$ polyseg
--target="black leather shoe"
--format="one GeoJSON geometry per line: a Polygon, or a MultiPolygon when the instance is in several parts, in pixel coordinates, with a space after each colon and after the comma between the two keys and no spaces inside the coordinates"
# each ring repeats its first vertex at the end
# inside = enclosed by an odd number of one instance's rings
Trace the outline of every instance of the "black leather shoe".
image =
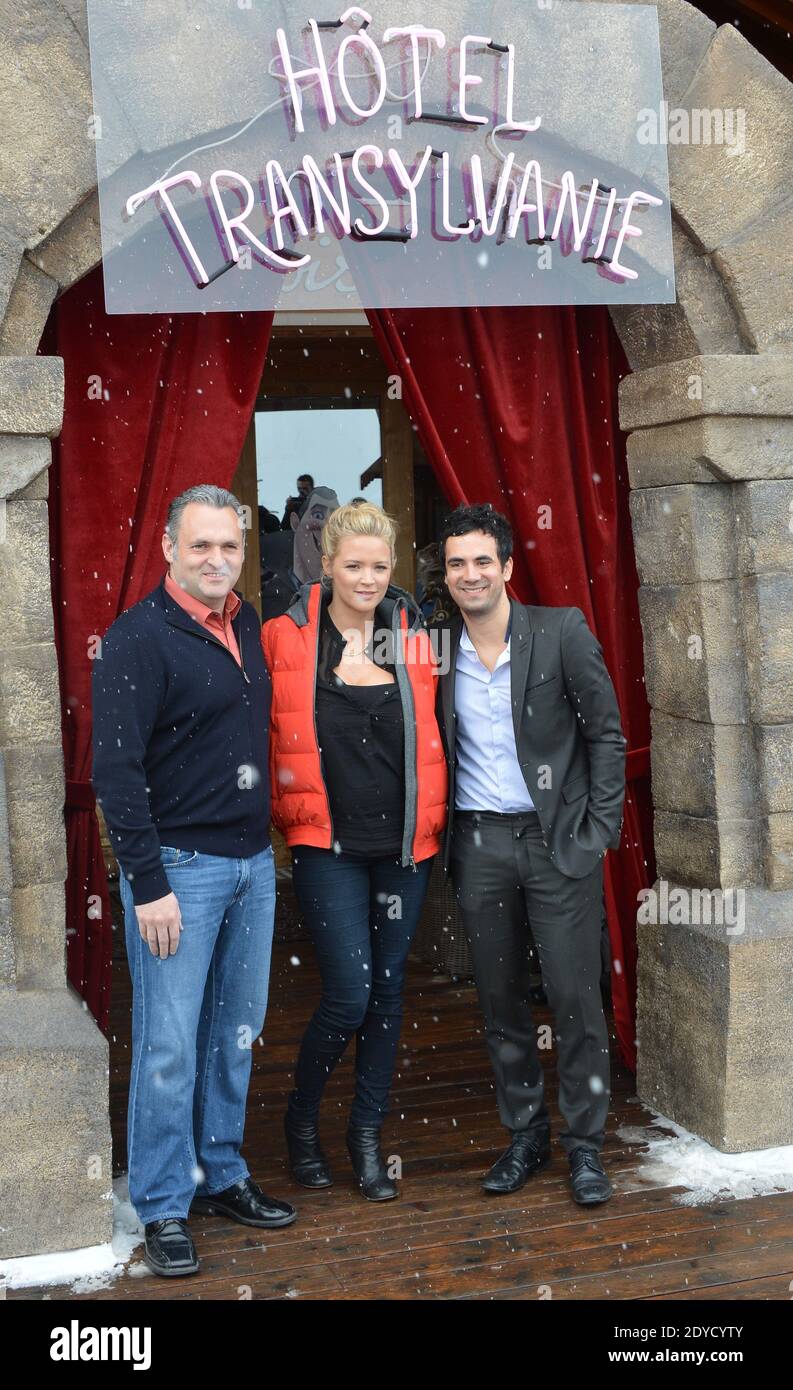
{"type": "Polygon", "coordinates": [[[169,1218],[145,1224],[144,1262],[153,1273],[166,1277],[177,1277],[197,1273],[200,1267],[194,1243],[185,1220],[177,1218],[169,1218]]]}
{"type": "Polygon", "coordinates": [[[608,1200],[613,1194],[613,1188],[602,1166],[599,1155],[596,1151],[580,1145],[568,1155],[570,1163],[572,1194],[577,1203],[583,1205],[597,1204],[608,1200]]]}
{"type": "Polygon", "coordinates": [[[550,1137],[530,1132],[516,1132],[509,1146],[496,1162],[483,1180],[482,1185],[485,1191],[499,1194],[515,1192],[521,1188],[532,1174],[540,1171],[550,1163],[550,1137]]]}
{"type": "Polygon", "coordinates": [[[302,1186],[313,1189],[332,1186],[332,1176],[326,1159],[319,1142],[318,1126],[315,1120],[299,1118],[288,1108],[284,1118],[284,1124],[291,1174],[302,1186]]]}
{"type": "Polygon", "coordinates": [[[277,1228],[289,1225],[295,1220],[297,1213],[293,1206],[267,1196],[249,1176],[221,1192],[207,1197],[195,1196],[191,1206],[191,1213],[227,1216],[243,1225],[262,1228],[277,1228]]]}
{"type": "Polygon", "coordinates": [[[347,1145],[358,1186],[364,1196],[371,1201],[386,1201],[398,1197],[397,1184],[388,1176],[385,1163],[380,1153],[380,1131],[378,1127],[350,1126],[347,1131],[347,1145]]]}

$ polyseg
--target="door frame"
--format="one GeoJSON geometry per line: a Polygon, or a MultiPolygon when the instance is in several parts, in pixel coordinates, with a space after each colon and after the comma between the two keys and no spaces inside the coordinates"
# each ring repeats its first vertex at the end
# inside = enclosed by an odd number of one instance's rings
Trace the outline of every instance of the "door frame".
{"type": "Polygon", "coordinates": [[[341,408],[354,408],[357,403],[376,404],[380,423],[383,496],[383,508],[398,523],[397,558],[392,581],[412,593],[415,589],[415,506],[413,468],[413,427],[394,378],[390,377],[370,329],[364,325],[290,327],[274,327],[261,385],[231,488],[253,519],[246,545],[246,555],[239,588],[261,615],[260,562],[257,516],[258,497],[255,416],[269,401],[336,401],[341,408]]]}

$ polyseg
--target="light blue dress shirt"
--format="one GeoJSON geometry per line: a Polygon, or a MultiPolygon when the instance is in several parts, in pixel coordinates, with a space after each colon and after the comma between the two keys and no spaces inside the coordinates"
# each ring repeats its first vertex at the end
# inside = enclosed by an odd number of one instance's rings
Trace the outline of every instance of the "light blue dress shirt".
{"type": "Polygon", "coordinates": [[[499,657],[492,672],[482,663],[464,625],[456,658],[455,694],[457,766],[455,780],[455,807],[459,810],[489,810],[503,813],[535,810],[534,804],[527,789],[518,760],[512,714],[511,685],[511,637],[499,657]]]}

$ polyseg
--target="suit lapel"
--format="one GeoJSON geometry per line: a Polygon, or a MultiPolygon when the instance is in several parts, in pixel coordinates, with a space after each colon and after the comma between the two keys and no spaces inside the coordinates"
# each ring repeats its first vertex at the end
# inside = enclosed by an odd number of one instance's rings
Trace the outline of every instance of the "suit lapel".
{"type": "Polygon", "coordinates": [[[462,629],[462,617],[457,613],[450,626],[450,638],[449,669],[441,678],[441,698],[448,753],[453,768],[456,749],[456,723],[454,715],[455,695],[456,661],[462,629]]]}
{"type": "Polygon", "coordinates": [[[534,635],[531,627],[528,609],[516,601],[511,599],[511,635],[510,660],[512,712],[516,746],[519,747],[520,732],[524,707],[525,692],[528,676],[534,635]]]}

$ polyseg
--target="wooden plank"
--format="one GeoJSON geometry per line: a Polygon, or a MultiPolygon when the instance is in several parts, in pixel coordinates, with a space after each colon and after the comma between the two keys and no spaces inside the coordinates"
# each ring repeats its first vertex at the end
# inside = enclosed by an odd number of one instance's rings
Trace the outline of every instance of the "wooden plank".
{"type": "MultiPolygon", "coordinates": [[[[401,1274],[398,1286],[404,1290],[412,1280],[426,1286],[437,1277],[446,1282],[453,1279],[458,1295],[475,1288],[481,1292],[505,1282],[538,1283],[582,1279],[597,1273],[607,1277],[636,1265],[679,1287],[677,1271],[663,1271],[662,1266],[681,1262],[695,1265],[702,1255],[729,1253],[768,1245],[775,1241],[788,1248],[783,1260],[793,1259],[793,1211],[786,1205],[779,1215],[756,1221],[742,1218],[727,1227],[715,1226],[699,1213],[693,1230],[686,1229],[687,1218],[682,1207],[671,1231],[631,1232],[631,1223],[612,1222],[606,1233],[597,1221],[578,1224],[572,1232],[566,1228],[543,1229],[541,1247],[535,1230],[512,1228],[490,1238],[476,1237],[418,1250],[410,1248],[400,1256],[401,1274]]],[[[381,1285],[390,1256],[369,1252],[358,1260],[349,1259],[335,1266],[346,1291],[381,1285]]],[[[773,1272],[785,1271],[787,1264],[782,1262],[773,1272]]]]}
{"type": "Polygon", "coordinates": [[[393,574],[393,582],[411,593],[415,591],[416,574],[415,555],[415,513],[413,463],[413,434],[410,420],[401,400],[391,399],[386,389],[380,399],[381,444],[383,463],[383,509],[396,520],[398,528],[396,565],[393,574]]]}
{"type": "MultiPolygon", "coordinates": [[[[474,988],[447,983],[419,962],[410,963],[397,1080],[385,1135],[385,1152],[401,1154],[403,1169],[400,1200],[382,1205],[367,1203],[354,1188],[343,1136],[353,1085],[351,1052],[328,1083],[321,1128],[336,1182],[330,1190],[311,1193],[295,1185],[287,1171],[281,1123],[299,1036],[318,999],[319,982],[308,942],[275,946],[271,1004],[263,1042],[254,1051],[245,1152],[255,1176],[267,1190],[296,1204],[299,1219],[284,1231],[258,1232],[217,1217],[191,1221],[203,1267],[199,1275],[183,1281],[162,1281],[142,1269],[138,1247],[129,1273],[89,1296],[107,1301],[262,1299],[443,1299],[536,1300],[547,1285],[554,1299],[789,1299],[793,1271],[793,1193],[683,1207],[678,1190],[640,1182],[640,1144],[625,1144],[616,1131],[627,1124],[657,1135],[634,1092],[634,1079],[614,1058],[610,1112],[603,1161],[617,1189],[611,1201],[595,1209],[580,1208],[571,1200],[565,1156],[555,1142],[551,1166],[514,1195],[487,1196],[479,1179],[504,1146],[474,988]],[[289,964],[296,951],[302,964],[289,964]]],[[[130,984],[122,952],[116,957],[111,1035],[111,1102],[118,1160],[122,1156],[129,1068],[130,984]]],[[[546,1092],[555,1133],[561,1126],[554,1056],[542,1054],[546,1092]]],[[[68,1290],[9,1291],[8,1298],[73,1297],[68,1290]]],[[[548,1010],[536,1010],[537,1024],[548,1021],[548,1010]]]]}
{"type": "Polygon", "coordinates": [[[647,1301],[733,1301],[737,1300],[772,1301],[789,1300],[793,1294],[793,1279],[787,1273],[779,1276],[770,1276],[717,1285],[706,1285],[700,1288],[689,1288],[682,1292],[651,1296],[647,1301]]]}
{"type": "MultiPolygon", "coordinates": [[[[707,1288],[752,1277],[793,1273],[793,1238],[765,1241],[758,1238],[744,1250],[726,1249],[714,1254],[699,1254],[683,1259],[649,1260],[635,1268],[608,1268],[613,1252],[606,1250],[593,1255],[587,1264],[599,1266],[595,1273],[588,1272],[582,1260],[581,1272],[565,1272],[565,1263],[540,1256],[525,1260],[517,1259],[505,1246],[499,1262],[466,1269],[435,1271],[389,1280],[387,1286],[346,1287],[339,1292],[326,1295],[329,1299],[357,1300],[382,1297],[386,1287],[388,1299],[444,1298],[537,1299],[550,1296],[553,1300],[632,1299],[686,1292],[691,1288],[707,1288]]],[[[630,1251],[625,1252],[625,1264],[630,1263],[630,1251]]],[[[733,1238],[739,1243],[737,1227],[733,1238]]]]}

